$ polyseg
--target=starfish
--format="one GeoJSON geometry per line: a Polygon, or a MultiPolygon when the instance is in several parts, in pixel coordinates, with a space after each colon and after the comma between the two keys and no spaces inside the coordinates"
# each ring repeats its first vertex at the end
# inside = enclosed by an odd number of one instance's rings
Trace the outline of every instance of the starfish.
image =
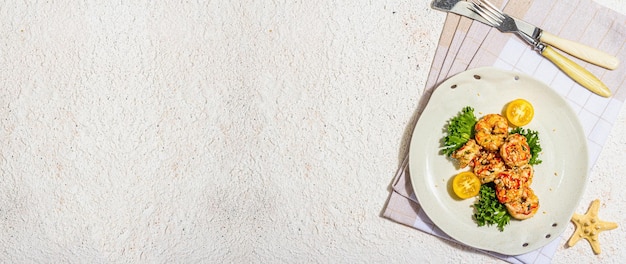
{"type": "Polygon", "coordinates": [[[571,220],[576,225],[576,230],[570,238],[567,244],[570,247],[574,245],[582,238],[586,239],[590,244],[593,250],[596,255],[601,253],[598,237],[598,234],[602,231],[611,230],[617,228],[617,223],[601,221],[598,217],[598,213],[600,204],[600,200],[596,199],[591,204],[585,215],[576,214],[575,212],[571,220]]]}

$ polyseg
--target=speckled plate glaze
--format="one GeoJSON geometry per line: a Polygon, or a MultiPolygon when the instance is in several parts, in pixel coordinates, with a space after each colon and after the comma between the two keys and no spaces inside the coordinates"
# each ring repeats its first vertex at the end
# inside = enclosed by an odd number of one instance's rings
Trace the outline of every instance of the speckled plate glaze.
{"type": "Polygon", "coordinates": [[[588,166],[588,155],[586,141],[582,127],[576,115],[564,99],[545,84],[525,74],[501,70],[493,67],[487,67],[469,70],[452,77],[436,88],[414,129],[410,145],[409,170],[415,193],[424,211],[441,230],[453,238],[470,246],[507,255],[518,255],[538,249],[560,236],[566,227],[580,200],[587,182],[588,166]],[[536,215],[532,218],[522,221],[514,220],[501,232],[494,226],[478,227],[472,218],[474,211],[472,205],[477,199],[457,200],[451,190],[451,182],[454,175],[469,168],[459,169],[456,162],[440,153],[447,121],[455,116],[466,106],[473,106],[475,115],[479,118],[490,113],[502,113],[506,103],[518,98],[523,98],[531,102],[535,109],[534,119],[525,128],[538,131],[541,145],[543,150],[539,157],[544,163],[534,166],[535,174],[531,187],[540,199],[540,206],[536,215]]]}

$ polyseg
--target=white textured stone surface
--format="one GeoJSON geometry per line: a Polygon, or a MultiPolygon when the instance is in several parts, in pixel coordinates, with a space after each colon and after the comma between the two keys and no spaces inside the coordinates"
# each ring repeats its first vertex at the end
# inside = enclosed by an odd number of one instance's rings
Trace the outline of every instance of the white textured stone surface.
{"type": "MultiPolygon", "coordinates": [[[[406,136],[427,76],[445,14],[430,9],[429,1],[182,1],[4,1],[0,7],[0,263],[219,262],[374,262],[493,262],[497,260],[381,218],[390,182],[407,145],[406,136]]],[[[578,212],[586,211],[586,201],[602,198],[601,218],[624,225],[625,214],[626,107],[622,111],[597,164],[578,212]]],[[[626,258],[624,227],[600,235],[603,254],[596,257],[584,241],[570,249],[559,248],[554,263],[618,262],[626,258]]],[[[626,13],[623,0],[603,0],[599,2],[626,13]]]]}

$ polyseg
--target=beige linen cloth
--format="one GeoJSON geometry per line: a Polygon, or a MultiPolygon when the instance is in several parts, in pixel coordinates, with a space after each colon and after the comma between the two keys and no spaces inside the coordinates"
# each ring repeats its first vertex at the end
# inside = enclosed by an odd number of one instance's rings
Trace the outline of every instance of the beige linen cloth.
{"type": "MultiPolygon", "coordinates": [[[[590,168],[595,163],[626,98],[626,84],[623,79],[626,74],[626,17],[614,11],[588,0],[544,0],[538,1],[517,0],[513,1],[491,1],[510,15],[522,19],[558,36],[592,46],[616,56],[620,59],[621,65],[615,70],[606,70],[569,56],[567,56],[597,76],[612,90],[613,96],[609,98],[598,97],[573,81],[514,34],[504,33],[478,22],[452,14],[448,14],[427,82],[425,91],[417,111],[418,116],[424,108],[430,95],[438,84],[450,77],[468,69],[485,66],[489,66],[526,73],[546,83],[558,93],[562,95],[577,114],[582,124],[588,143],[590,168]]],[[[392,190],[383,213],[383,217],[442,238],[454,241],[434,224],[423,211],[412,189],[408,166],[408,158],[405,158],[392,182],[392,190]]],[[[486,251],[482,252],[512,263],[549,263],[557,249],[571,234],[563,233],[562,237],[535,251],[516,256],[508,256],[486,251]]]]}

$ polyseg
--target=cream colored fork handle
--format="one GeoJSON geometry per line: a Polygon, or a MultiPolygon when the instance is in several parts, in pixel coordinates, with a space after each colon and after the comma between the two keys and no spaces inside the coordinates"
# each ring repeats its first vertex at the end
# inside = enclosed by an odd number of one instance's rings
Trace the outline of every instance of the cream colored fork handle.
{"type": "Polygon", "coordinates": [[[570,40],[564,39],[543,30],[539,41],[550,45],[571,55],[593,64],[612,70],[618,67],[619,63],[619,59],[609,54],[589,46],[576,42],[570,40]]]}
{"type": "Polygon", "coordinates": [[[549,46],[547,46],[542,50],[541,54],[552,62],[566,74],[571,78],[584,87],[593,92],[601,96],[606,97],[611,96],[611,92],[607,86],[591,73],[581,66],[564,56],[557,52],[556,50],[549,46]]]}

